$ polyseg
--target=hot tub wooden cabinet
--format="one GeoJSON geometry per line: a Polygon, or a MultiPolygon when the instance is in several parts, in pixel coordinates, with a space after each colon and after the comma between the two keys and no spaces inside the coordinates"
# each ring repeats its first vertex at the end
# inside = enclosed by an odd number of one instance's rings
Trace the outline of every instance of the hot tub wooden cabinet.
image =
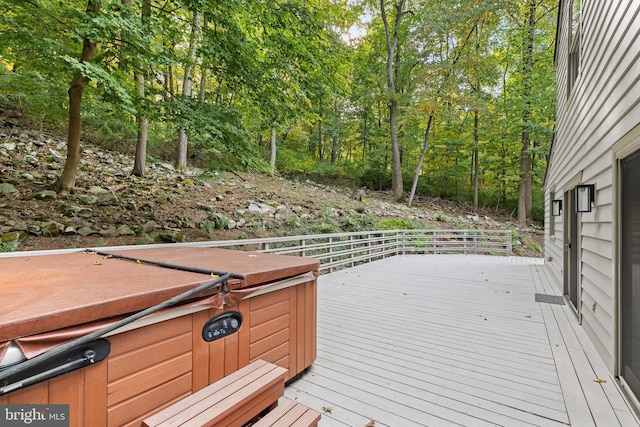
{"type": "Polygon", "coordinates": [[[289,379],[311,365],[316,356],[316,277],[319,264],[313,259],[217,249],[176,246],[163,247],[118,249],[104,252],[127,256],[128,260],[104,254],[79,252],[59,254],[0,258],[0,292],[3,308],[0,312],[0,358],[5,364],[14,362],[16,348],[28,348],[31,340],[38,342],[38,338],[101,322],[110,322],[152,306],[213,279],[207,269],[244,275],[245,280],[228,281],[229,296],[239,295],[239,301],[221,308],[202,306],[202,299],[218,291],[207,291],[189,304],[182,304],[143,318],[110,333],[105,338],[111,344],[107,359],[45,381],[0,395],[0,404],[70,404],[70,426],[139,426],[144,418],[258,359],[274,363],[287,369],[289,379]],[[210,343],[204,340],[202,331],[205,323],[220,313],[239,312],[243,320],[238,331],[210,343]],[[200,272],[156,266],[153,262],[189,267],[200,272]],[[248,295],[242,294],[256,287],[261,289],[248,295]]]}

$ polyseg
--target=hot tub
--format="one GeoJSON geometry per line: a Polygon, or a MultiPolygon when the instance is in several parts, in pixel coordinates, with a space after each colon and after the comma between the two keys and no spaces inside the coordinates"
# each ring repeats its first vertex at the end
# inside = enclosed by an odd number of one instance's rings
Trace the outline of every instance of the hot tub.
{"type": "Polygon", "coordinates": [[[0,364],[5,368],[0,373],[0,404],[69,404],[70,426],[140,426],[142,419],[259,358],[286,367],[289,380],[311,365],[316,356],[316,281],[318,261],[306,258],[198,247],[168,246],[147,248],[137,247],[96,252],[80,252],[0,258],[0,293],[4,307],[0,313],[0,364]],[[55,351],[62,343],[80,339],[88,333],[109,329],[110,325],[117,328],[102,335],[99,353],[107,347],[105,359],[92,359],[80,368],[70,370],[57,376],[23,387],[2,381],[2,373],[55,351]],[[232,278],[176,304],[122,326],[118,323],[132,315],[213,281],[225,272],[232,273],[232,278]]]}

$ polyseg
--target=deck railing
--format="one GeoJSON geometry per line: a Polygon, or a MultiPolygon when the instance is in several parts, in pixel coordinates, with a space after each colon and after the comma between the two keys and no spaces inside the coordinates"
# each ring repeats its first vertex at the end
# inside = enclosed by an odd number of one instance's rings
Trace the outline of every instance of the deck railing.
{"type": "Polygon", "coordinates": [[[260,252],[311,257],[318,259],[321,265],[320,270],[333,270],[400,254],[481,254],[510,256],[512,252],[512,235],[510,230],[443,230],[439,229],[421,230],[383,230],[281,237],[187,243],[191,246],[217,247],[242,250],[251,250],[260,252]]]}
{"type": "MultiPolygon", "coordinates": [[[[177,246],[213,247],[310,257],[320,260],[320,270],[330,272],[340,268],[349,267],[400,254],[469,254],[502,255],[510,256],[512,252],[512,235],[510,230],[472,230],[410,229],[412,230],[383,230],[296,236],[233,240],[178,243],[172,245],[177,246]]],[[[73,252],[78,249],[37,251],[28,253],[31,255],[73,252]]],[[[24,256],[24,252],[0,253],[0,258],[5,257],[24,256]]],[[[95,248],[93,249],[114,250],[123,247],[95,248]]],[[[153,244],[144,247],[165,247],[169,244],[161,245],[153,244]]]]}

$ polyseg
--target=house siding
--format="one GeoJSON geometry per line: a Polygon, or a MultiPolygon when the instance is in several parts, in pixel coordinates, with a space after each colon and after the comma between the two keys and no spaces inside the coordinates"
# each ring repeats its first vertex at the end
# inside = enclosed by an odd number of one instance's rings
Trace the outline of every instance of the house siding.
{"type": "MultiPolygon", "coordinates": [[[[562,199],[564,193],[572,188],[578,175],[581,182],[596,184],[595,209],[590,213],[578,214],[579,252],[580,319],[585,330],[610,370],[614,373],[615,365],[616,302],[615,297],[616,264],[615,249],[615,204],[616,194],[613,146],[640,123],[640,46],[640,3],[623,0],[602,1],[582,0],[581,30],[582,34],[580,72],[571,93],[567,96],[567,76],[571,5],[571,1],[560,1],[560,13],[555,62],[557,73],[557,130],[545,183],[545,197],[549,222],[551,199],[562,199]]],[[[555,217],[555,236],[545,235],[545,253],[549,274],[560,292],[563,288],[564,216],[555,217]]]]}

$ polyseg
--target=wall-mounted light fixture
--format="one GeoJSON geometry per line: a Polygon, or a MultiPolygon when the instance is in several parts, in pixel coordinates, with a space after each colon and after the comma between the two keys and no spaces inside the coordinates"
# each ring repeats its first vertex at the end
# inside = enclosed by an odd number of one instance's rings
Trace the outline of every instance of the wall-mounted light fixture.
{"type": "Polygon", "coordinates": [[[563,204],[562,200],[552,200],[551,204],[551,208],[552,216],[560,216],[562,212],[562,208],[563,204]]]}
{"type": "Polygon", "coordinates": [[[577,212],[592,212],[592,206],[595,200],[595,184],[582,184],[576,186],[576,208],[577,212]]]}

